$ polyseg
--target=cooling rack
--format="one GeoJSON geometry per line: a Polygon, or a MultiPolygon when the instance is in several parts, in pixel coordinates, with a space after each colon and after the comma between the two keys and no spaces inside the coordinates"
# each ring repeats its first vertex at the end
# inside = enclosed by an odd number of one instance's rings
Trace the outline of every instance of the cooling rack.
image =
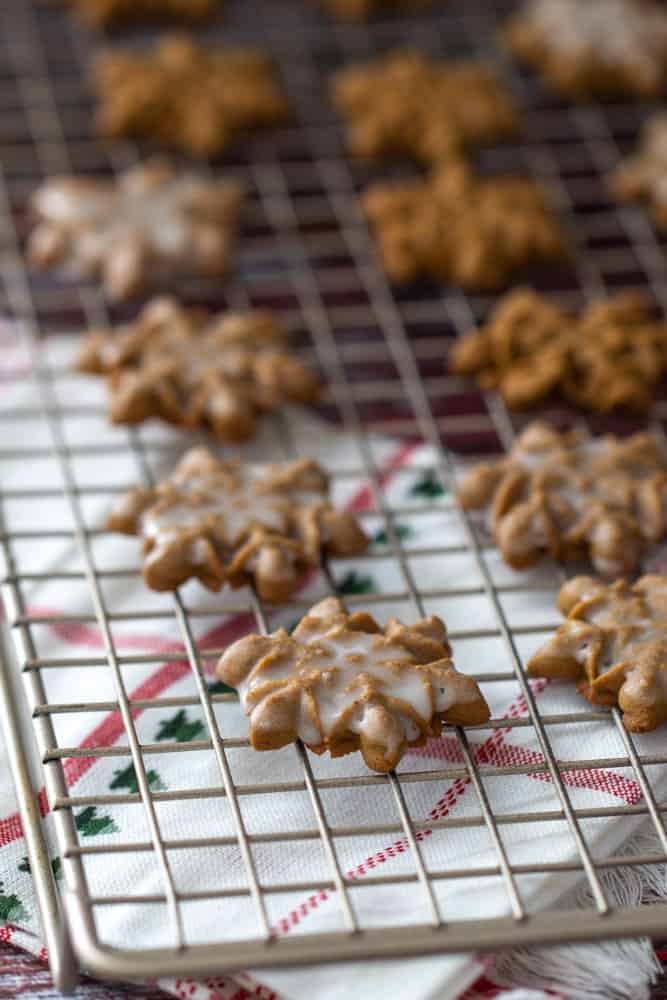
{"type": "MultiPolygon", "coordinates": [[[[483,732],[529,731],[540,758],[529,764],[487,762],[476,752],[475,735],[454,731],[460,752],[457,763],[430,762],[386,776],[325,770],[297,746],[298,778],[249,786],[237,782],[230,753],[252,754],[246,739],[225,735],[229,693],[212,693],[205,677],[219,650],[200,642],[189,593],[148,610],[116,610],[106,597],[109,580],[137,581],[139,566],[106,568],[98,563],[99,507],[133,484],[115,473],[127,461],[149,480],[158,461],[178,455],[187,441],[142,429],[98,438],[103,406],[82,400],[57,344],[90,324],[120,320],[132,310],[109,309],[95,285],[66,284],[29,273],[23,259],[29,193],[43,177],[64,171],[105,175],[135,162],[140,152],[131,143],[100,144],[91,132],[92,101],[84,80],[94,42],[57,5],[16,0],[0,5],[0,185],[2,313],[15,350],[0,375],[3,386],[26,386],[26,401],[1,408],[3,468],[45,469],[37,487],[2,475],[0,539],[5,565],[3,594],[15,651],[5,650],[1,709],[53,974],[61,988],[71,987],[80,966],[107,978],[202,974],[249,967],[447,952],[657,933],[667,924],[667,907],[618,907],[603,885],[602,872],[630,864],[621,854],[595,852],[586,823],[630,816],[651,821],[662,850],[632,863],[667,863],[664,802],[657,786],[667,753],[644,746],[624,731],[617,712],[546,712],[522,671],[522,639],[554,626],[512,620],[505,598],[555,592],[561,576],[548,566],[541,577],[497,577],[484,536],[464,517],[461,539],[435,538],[415,552],[402,538],[397,519],[410,512],[389,500],[374,443],[379,434],[427,443],[421,471],[446,486],[460,460],[507,449],[521,425],[498,400],[447,374],[445,358],[450,340],[486,316],[494,298],[426,284],[391,290],[358,210],[357,194],[367,181],[398,169],[357,163],[345,156],[339,125],[326,99],[326,75],[339,66],[402,44],[449,56],[477,54],[497,66],[525,110],[522,139],[480,154],[480,170],[525,172],[542,182],[571,235],[571,259],[525,277],[568,307],[621,288],[641,287],[660,311],[667,306],[667,277],[662,240],[640,210],[615,208],[605,192],[604,176],[633,144],[648,107],[625,103],[572,106],[549,93],[501,52],[494,39],[511,3],[451,0],[430,14],[357,25],[336,24],[299,0],[228,0],[225,21],[206,36],[267,45],[280,66],[296,115],[287,127],[247,138],[219,167],[242,178],[250,193],[237,275],[224,286],[184,277],[182,296],[212,307],[263,305],[277,309],[299,348],[328,381],[321,416],[346,430],[357,447],[358,463],[334,470],[334,478],[365,483],[399,584],[392,590],[347,597],[376,611],[400,605],[406,616],[424,614],[435,600],[485,598],[492,614],[489,626],[464,617],[451,632],[457,645],[482,637],[496,644],[502,670],[472,670],[486,692],[496,683],[511,683],[523,701],[521,714],[493,717],[483,732]],[[422,891],[428,918],[411,926],[363,925],[353,895],[360,887],[340,863],[340,845],[347,838],[374,834],[402,837],[413,868],[407,875],[373,874],[362,885],[404,884],[422,891]],[[495,880],[505,894],[504,915],[459,920],[441,907],[436,887],[472,874],[465,866],[434,870],[424,856],[425,827],[441,836],[460,828],[485,830],[496,860],[472,872],[476,881],[495,880]],[[191,695],[135,698],[129,688],[126,668],[155,663],[155,653],[118,650],[115,626],[147,622],[174,629],[179,647],[158,659],[187,662],[193,684],[191,695]],[[131,854],[153,857],[163,886],[155,897],[97,898],[88,885],[85,862],[94,852],[116,865],[131,854]],[[269,895],[330,891],[342,917],[339,931],[276,936],[266,907],[269,895]],[[183,908],[192,900],[222,908],[233,895],[248,898],[257,930],[242,940],[191,942],[184,933],[183,908]],[[98,917],[105,906],[156,904],[170,936],[169,947],[125,949],[109,945],[98,917]],[[172,863],[175,851],[236,848],[244,886],[198,892],[176,883],[172,863]],[[256,849],[307,840],[320,842],[328,868],[327,877],[266,886],[257,870],[256,849]],[[507,832],[526,823],[563,823],[573,839],[572,861],[518,864],[506,845],[507,832]],[[140,843],[117,838],[91,847],[76,825],[76,810],[113,804],[141,808],[148,833],[140,843]],[[243,805],[247,795],[286,796],[297,789],[307,795],[312,821],[304,826],[255,834],[246,826],[243,805]],[[167,746],[147,744],[138,736],[138,714],[164,706],[198,709],[206,729],[202,739],[167,746]],[[211,754],[218,780],[197,790],[156,789],[150,777],[156,751],[211,754]],[[114,758],[133,764],[137,787],[121,794],[80,795],[67,781],[66,762],[114,758]],[[232,833],[180,842],[163,830],[160,808],[166,802],[205,811],[222,799],[228,804],[232,833]],[[411,808],[410,788],[422,782],[467,781],[477,803],[474,813],[426,821],[411,808]],[[583,808],[577,803],[566,777],[605,768],[633,776],[639,799],[583,808]],[[328,816],[326,791],[343,787],[351,797],[378,788],[395,805],[395,823],[380,825],[367,817],[344,827],[328,816]],[[542,775],[552,786],[557,802],[551,810],[498,812],[489,785],[526,774],[542,775]],[[613,758],[564,760],[553,739],[558,727],[614,726],[621,750],[613,758]],[[589,908],[530,906],[520,879],[547,875],[582,879],[591,891],[589,908]],[[101,640],[99,657],[44,657],[38,631],[44,626],[94,625],[101,640]],[[113,680],[113,698],[51,702],[49,672],[83,669],[103,672],[113,680]],[[122,737],[112,746],[91,739],[78,748],[62,744],[57,720],[88,712],[117,713],[122,737]],[[81,614],[44,612],[31,604],[31,588],[47,576],[67,587],[85,586],[90,608],[81,614]],[[24,565],[23,546],[55,542],[75,553],[79,562],[66,572],[24,565]],[[414,568],[415,557],[465,560],[458,581],[433,587],[414,568]],[[18,663],[42,762],[41,775],[31,776],[15,681],[18,663]],[[51,809],[65,876],[59,900],[39,819],[51,809]],[[90,455],[108,459],[106,482],[94,482],[81,471],[90,455]],[[16,519],[16,510],[39,512],[32,518],[16,519]],[[60,503],[68,515],[62,523],[54,514],[60,503]]],[[[269,628],[269,614],[252,592],[226,596],[225,614],[245,615],[245,631],[269,628]]],[[[635,430],[632,421],[593,418],[591,432],[635,430]]],[[[288,423],[276,423],[273,447],[293,455],[288,423]]],[[[651,422],[661,434],[666,410],[659,393],[651,422]]],[[[582,421],[581,415],[556,407],[548,415],[560,422],[582,421]]],[[[447,498],[419,505],[419,513],[453,509],[447,498]]],[[[324,586],[335,590],[339,578],[334,565],[323,570],[324,586]]],[[[221,609],[211,604],[195,616],[216,621],[221,609]]],[[[294,617],[306,606],[298,597],[290,606],[294,617]]]]}

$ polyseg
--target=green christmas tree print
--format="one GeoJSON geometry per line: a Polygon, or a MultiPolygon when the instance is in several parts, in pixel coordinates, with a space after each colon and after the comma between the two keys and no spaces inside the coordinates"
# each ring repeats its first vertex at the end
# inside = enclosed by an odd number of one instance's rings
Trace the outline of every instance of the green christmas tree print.
{"type": "MultiPolygon", "coordinates": [[[[139,790],[138,782],[135,768],[132,762],[126,768],[114,770],[114,775],[109,787],[112,790],[123,790],[131,794],[136,794],[139,790]]],[[[145,772],[150,790],[164,790],[166,786],[161,779],[158,773],[152,769],[145,772]]]]}
{"type": "Polygon", "coordinates": [[[118,827],[110,816],[97,815],[97,807],[90,806],[74,817],[77,830],[85,837],[96,836],[104,833],[106,834],[118,832],[118,827]]]}
{"type": "MultiPolygon", "coordinates": [[[[412,528],[406,524],[398,523],[394,525],[394,532],[397,539],[400,542],[412,536],[413,534],[412,528]]],[[[389,544],[390,540],[389,532],[385,529],[380,529],[373,538],[374,544],[381,545],[385,545],[389,544]]]]}
{"type": "MultiPolygon", "coordinates": [[[[56,881],[60,880],[62,876],[62,863],[61,858],[56,856],[57,857],[52,858],[50,863],[53,874],[56,881]]],[[[17,866],[19,871],[27,874],[31,874],[31,868],[28,856],[24,856],[20,864],[17,866]]]]}
{"type": "Polygon", "coordinates": [[[171,740],[182,743],[191,741],[205,733],[205,726],[201,720],[189,721],[186,711],[182,708],[171,719],[163,720],[160,724],[156,737],[156,741],[171,740]]]}
{"type": "Polygon", "coordinates": [[[434,499],[442,496],[447,492],[436,473],[432,470],[428,470],[420,478],[417,482],[412,485],[409,491],[409,496],[418,497],[424,499],[434,499]]]}
{"type": "Polygon", "coordinates": [[[376,589],[373,578],[369,576],[364,576],[353,570],[348,572],[338,584],[338,590],[343,595],[367,594],[376,589]]]}
{"type": "Polygon", "coordinates": [[[19,897],[15,894],[6,895],[4,892],[4,885],[0,880],[0,923],[4,924],[25,919],[28,915],[19,897]]]}
{"type": "Polygon", "coordinates": [[[230,687],[220,680],[216,680],[208,685],[208,691],[210,695],[215,695],[229,693],[235,693],[234,689],[230,687]]]}

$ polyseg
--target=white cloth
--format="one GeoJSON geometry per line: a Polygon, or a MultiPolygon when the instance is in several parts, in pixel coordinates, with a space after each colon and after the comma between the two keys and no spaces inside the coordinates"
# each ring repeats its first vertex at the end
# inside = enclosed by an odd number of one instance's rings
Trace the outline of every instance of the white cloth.
{"type": "MultiPolygon", "coordinates": [[[[451,509],[451,496],[438,494],[437,475],[422,471],[433,457],[429,450],[382,439],[371,444],[412,572],[424,596],[424,612],[440,614],[454,634],[453,648],[458,669],[494,674],[508,671],[511,665],[500,636],[457,638],[457,632],[495,628],[494,613],[472,554],[411,555],[419,547],[466,542],[459,513],[451,509]],[[435,591],[479,586],[476,594],[438,596],[435,591]],[[423,505],[424,513],[401,514],[401,508],[423,505]]],[[[239,984],[266,987],[291,1000],[335,1000],[352,995],[384,1000],[390,982],[392,1000],[456,997],[479,973],[480,965],[473,955],[277,971],[271,969],[201,985],[161,980],[165,989],[201,1000],[232,996],[239,984]]],[[[113,619],[114,640],[119,654],[154,652],[155,662],[122,666],[127,691],[136,698],[194,695],[197,689],[186,663],[160,662],[160,654],[183,647],[175,618],[136,617],[171,605],[171,597],[150,592],[136,578],[104,576],[104,601],[115,614],[130,612],[133,620],[113,619]]],[[[406,925],[428,921],[427,897],[418,883],[362,888],[369,873],[412,874],[416,868],[402,833],[335,838],[340,866],[360,883],[349,895],[361,926],[406,925]]],[[[39,951],[38,913],[16,825],[14,793],[6,765],[0,768],[0,873],[8,938],[39,951]]],[[[535,591],[501,591],[502,606],[511,626],[540,626],[541,631],[517,635],[519,654],[527,657],[559,622],[554,602],[558,582],[547,566],[515,575],[492,549],[485,554],[495,583],[533,582],[535,591]]],[[[387,600],[370,608],[381,621],[394,614],[408,621],[415,616],[410,602],[394,596],[406,590],[405,579],[379,533],[386,527],[378,513],[362,517],[380,559],[336,564],[335,573],[346,591],[387,593],[387,600]]],[[[91,894],[162,894],[164,885],[153,853],[86,854],[84,861],[91,894]]],[[[182,903],[185,936],[189,942],[218,942],[256,936],[259,929],[250,899],[239,897],[182,903]]],[[[100,940],[120,948],[168,947],[174,940],[165,905],[99,907],[97,917],[100,940]]],[[[332,874],[318,840],[254,844],[253,854],[261,884],[328,881],[332,874]]],[[[168,851],[176,886],[186,893],[248,884],[237,847],[168,851]]],[[[481,824],[421,832],[421,855],[428,870],[493,866],[497,860],[487,829],[481,824]]],[[[335,892],[267,894],[268,918],[279,935],[344,928],[335,892]]],[[[231,814],[224,797],[157,803],[158,818],[164,840],[235,834],[231,814]]],[[[323,804],[331,827],[397,823],[400,818],[388,783],[322,792],[323,804]]],[[[434,893],[445,921],[508,913],[508,898],[501,877],[433,881],[434,893]]],[[[577,853],[564,820],[501,825],[501,834],[511,863],[571,860],[577,853]]],[[[414,820],[480,816],[480,809],[470,780],[404,782],[405,798],[414,820]]],[[[245,825],[251,834],[316,827],[306,791],[240,796],[245,825]]],[[[152,787],[174,790],[222,786],[213,752],[205,749],[146,754],[152,787]]],[[[83,845],[150,840],[143,806],[139,803],[74,809],[83,845]]],[[[301,413],[289,412],[290,436],[299,453],[313,455],[331,470],[363,466],[358,442],[301,413]]],[[[541,773],[486,778],[485,789],[495,812],[535,812],[560,808],[551,780],[541,773]]],[[[571,800],[576,807],[640,801],[640,791],[629,769],[563,772],[571,800]]],[[[211,595],[192,582],[182,589],[201,648],[222,646],[249,624],[225,613],[231,595],[211,595]],[[196,617],[209,608],[215,616],[196,617]]],[[[559,759],[623,757],[623,747],[611,721],[550,726],[549,734],[559,759]]],[[[64,764],[72,796],[131,792],[130,757],[72,758],[64,764]]],[[[543,760],[532,727],[471,731],[469,739],[480,764],[540,764],[543,760]]],[[[54,703],[114,700],[115,694],[110,671],[104,665],[43,671],[49,699],[54,703]]],[[[237,785],[300,781],[303,772],[293,747],[266,754],[231,748],[227,757],[237,785]]],[[[103,653],[98,626],[93,622],[34,626],[32,631],[41,657],[99,658],[103,653]]],[[[135,724],[141,742],[154,744],[207,739],[200,709],[137,710],[135,724]]],[[[99,743],[121,747],[127,743],[116,714],[84,712],[53,716],[61,747],[99,743]]],[[[24,584],[24,594],[32,614],[92,613],[85,581],[55,579],[24,584]]],[[[72,459],[78,485],[131,485],[141,479],[131,451],[110,461],[103,453],[72,459]]],[[[58,538],[37,544],[15,543],[20,572],[81,569],[81,556],[70,543],[58,538]]],[[[67,502],[50,499],[37,502],[9,501],[5,506],[9,530],[37,524],[72,528],[67,502]]],[[[98,571],[138,565],[137,539],[103,535],[92,540],[98,571]]],[[[595,855],[613,851],[636,827],[631,819],[582,820],[582,829],[595,855]]],[[[55,461],[4,462],[3,488],[59,483],[55,461]]],[[[453,734],[405,757],[398,773],[426,770],[463,759],[453,734]]],[[[123,442],[127,431],[80,415],[64,422],[69,444],[123,442]]],[[[523,877],[517,885],[527,906],[548,905],[573,882],[554,875],[523,877]]],[[[535,682],[534,689],[544,713],[575,712],[589,708],[571,687],[535,682]]],[[[482,684],[494,715],[527,716],[516,680],[482,684]]],[[[363,760],[355,754],[336,761],[310,756],[317,778],[364,773],[363,760]]],[[[366,482],[345,477],[334,481],[336,502],[371,507],[366,482]]],[[[259,442],[246,450],[252,458],[277,458],[286,437],[266,422],[259,442]]],[[[235,702],[215,707],[224,736],[246,735],[246,721],[235,702]]],[[[107,497],[85,495],[82,501],[88,527],[99,527],[111,504],[107,497]]],[[[192,438],[152,424],[140,433],[144,442],[177,441],[185,449],[192,438]]],[[[77,379],[76,401],[104,402],[104,387],[98,379],[77,379]]],[[[60,366],[70,362],[75,342],[63,337],[46,348],[60,366]]],[[[12,407],[35,397],[25,386],[6,387],[0,405],[12,407]]],[[[48,442],[48,431],[43,426],[27,440],[18,429],[11,446],[48,442]]],[[[168,473],[174,458],[150,454],[157,476],[168,473]]],[[[651,734],[636,741],[647,752],[662,745],[663,734],[651,734]]],[[[300,596],[314,602],[326,592],[317,579],[300,596]]],[[[280,610],[271,615],[272,625],[293,623],[296,612],[280,610]]],[[[44,821],[54,859],[59,855],[50,815],[44,821]]]]}

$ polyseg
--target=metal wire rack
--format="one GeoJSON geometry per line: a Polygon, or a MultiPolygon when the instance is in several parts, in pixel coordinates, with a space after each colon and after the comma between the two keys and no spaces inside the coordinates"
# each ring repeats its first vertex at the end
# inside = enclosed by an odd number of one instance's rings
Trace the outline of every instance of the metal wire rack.
{"type": "MultiPolygon", "coordinates": [[[[42,773],[63,860],[62,907],[55,890],[25,749],[9,655],[1,676],[3,718],[54,977],[63,989],[72,984],[79,966],[108,978],[212,973],[239,968],[466,950],[657,933],[667,925],[667,907],[619,908],[604,888],[601,872],[629,864],[623,854],[596,851],[588,823],[631,816],[650,820],[662,849],[633,863],[667,864],[666,802],[656,786],[667,755],[655,742],[649,748],[625,732],[617,713],[542,709],[522,670],[521,642],[555,624],[514,621],[505,599],[554,593],[561,577],[554,567],[536,577],[497,576],[488,543],[465,518],[461,538],[411,549],[396,527],[411,510],[388,499],[372,435],[399,435],[431,445],[426,471],[450,483],[458,456],[480,455],[509,447],[518,424],[499,401],[446,374],[446,344],[486,315],[493,298],[424,284],[392,291],[379,265],[355,197],[366,181],[394,169],[352,162],[345,154],[339,126],[326,99],[326,75],[338,66],[407,42],[444,55],[478,54],[499,67],[525,110],[522,139],[480,154],[481,169],[527,171],[544,184],[572,235],[572,260],[528,278],[568,306],[625,287],[642,287],[661,310],[667,308],[667,271],[661,239],[640,210],[615,208],[605,192],[604,176],[633,141],[649,107],[623,103],[574,106],[564,103],[517,68],[495,45],[496,30],[512,4],[451,0],[429,14],[358,25],[335,24],[299,0],[230,2],[219,35],[226,42],[263,42],[279,64],[296,114],[289,126],[246,139],[220,167],[243,178],[250,194],[238,274],[224,286],[184,278],[183,297],[215,307],[265,305],[277,308],[305,356],[320,368],[328,386],[322,414],[345,427],[356,443],[360,461],[333,476],[368,484],[374,502],[367,513],[385,530],[388,552],[369,551],[367,560],[391,559],[399,586],[348,598],[384,613],[398,605],[406,616],[424,614],[437,601],[485,597],[492,617],[488,626],[464,618],[451,632],[457,645],[483,637],[495,643],[503,669],[472,671],[487,692],[503,683],[522,698],[522,713],[494,716],[483,732],[529,731],[541,759],[522,764],[484,761],[473,734],[456,731],[459,758],[453,762],[429,761],[386,777],[319,766],[298,746],[296,778],[252,784],[237,782],[233,753],[252,754],[246,738],[227,735],[229,693],[211,694],[206,673],[220,649],[198,638],[197,622],[217,620],[221,607],[176,593],[172,603],[119,611],[106,597],[109,581],[137,581],[139,565],[106,567],[99,564],[96,545],[105,533],[87,511],[133,485],[115,471],[130,459],[148,481],[157,463],[183,450],[185,438],[139,429],[99,438],[103,407],[79,400],[68,363],[51,350],[63,334],[123,317],[124,309],[110,310],[95,286],[63,284],[25,270],[26,198],[42,177],[59,172],[110,173],[138,159],[132,143],[100,144],[93,135],[85,71],[94,43],[58,6],[13,0],[0,8],[0,187],[2,311],[20,333],[21,353],[0,375],[2,383],[25,386],[27,402],[0,410],[3,468],[45,468],[44,480],[36,487],[2,476],[0,538],[5,564],[3,594],[42,762],[42,773]],[[331,891],[341,916],[340,928],[322,933],[275,935],[270,902],[275,896],[331,891]],[[96,896],[87,879],[86,858],[104,855],[112,865],[137,854],[155,860],[162,890],[152,895],[96,896]],[[157,906],[171,943],[165,947],[118,948],[106,941],[100,911],[122,905],[157,906]],[[241,940],[190,941],[183,915],[188,902],[220,907],[233,898],[248,899],[256,930],[241,940]],[[340,859],[345,840],[376,835],[403,837],[412,870],[354,879],[340,859]],[[193,851],[236,849],[245,884],[200,890],[177,884],[173,857],[182,849],[193,851]],[[404,928],[388,921],[368,927],[360,917],[356,893],[401,882],[423,893],[426,917],[404,928]],[[572,837],[572,860],[523,864],[513,860],[507,834],[525,823],[562,823],[572,837]],[[443,837],[457,829],[485,831],[495,859],[492,865],[434,868],[424,850],[426,829],[443,837]],[[112,805],[142,809],[147,831],[144,840],[113,839],[91,846],[77,828],[76,809],[112,805]],[[301,842],[321,843],[327,874],[264,885],[256,852],[301,842]],[[503,887],[505,915],[458,920],[442,907],[439,886],[472,877],[503,887]],[[126,793],[82,795],[67,784],[66,761],[130,760],[137,788],[126,793]],[[149,777],[155,754],[204,753],[215,761],[217,781],[205,787],[156,790],[149,777]],[[167,706],[200,710],[205,736],[186,744],[145,743],[138,733],[137,715],[167,706]],[[582,808],[576,801],[566,775],[611,768],[632,777],[640,791],[637,799],[582,808]],[[259,833],[249,830],[243,804],[251,796],[282,797],[305,792],[311,822],[259,833]],[[127,684],[128,668],[185,659],[191,671],[192,693],[168,697],[135,697],[127,684]],[[223,799],[229,808],[230,833],[185,840],[164,831],[162,804],[208,811],[223,799]],[[584,878],[592,896],[590,908],[529,906],[522,880],[548,875],[584,878]],[[410,790],[428,781],[438,788],[457,780],[472,784],[475,810],[428,820],[416,812],[410,790]],[[497,809],[493,781],[541,774],[555,791],[555,807],[523,812],[497,809]],[[39,627],[94,624],[102,641],[99,657],[48,657],[41,652],[39,627]],[[58,719],[80,713],[119,713],[123,740],[68,746],[59,739],[58,719]],[[102,672],[113,681],[113,695],[105,700],[49,701],[49,673],[72,670],[102,672]],[[343,788],[355,801],[373,789],[393,803],[395,821],[380,824],[361,809],[356,823],[339,823],[329,815],[327,792],[343,788]],[[553,734],[581,726],[613,728],[620,752],[592,761],[563,753],[553,734]],[[147,622],[175,629],[181,646],[163,654],[118,650],[116,627],[147,622]],[[45,613],[31,605],[32,588],[45,579],[87,588],[88,608],[80,613],[45,613]],[[77,568],[61,572],[25,564],[24,544],[47,546],[55,540],[78,555],[77,568]],[[415,558],[465,559],[457,584],[424,587],[415,558]],[[108,456],[108,482],[86,480],[85,460],[108,456]],[[18,509],[36,512],[29,524],[15,516],[18,509]],[[66,516],[62,523],[53,512],[64,497],[66,516]]],[[[225,597],[224,613],[242,615],[245,631],[269,628],[269,614],[254,594],[225,597]]],[[[289,422],[278,423],[271,447],[293,455],[289,422]]],[[[631,421],[590,420],[590,431],[633,429],[631,421]]],[[[453,509],[448,500],[418,505],[419,514],[453,509]]],[[[335,565],[323,573],[324,586],[335,590],[339,577],[335,565]]],[[[657,397],[653,423],[661,431],[666,401],[657,397]]],[[[582,418],[561,408],[548,414],[560,422],[582,418]]],[[[290,605],[295,616],[309,603],[299,598],[290,605]]]]}

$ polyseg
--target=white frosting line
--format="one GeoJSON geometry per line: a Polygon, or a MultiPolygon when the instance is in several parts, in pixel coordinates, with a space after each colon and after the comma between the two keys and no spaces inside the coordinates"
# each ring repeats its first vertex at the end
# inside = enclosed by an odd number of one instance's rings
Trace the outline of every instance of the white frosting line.
{"type": "Polygon", "coordinates": [[[627,0],[535,0],[526,9],[526,18],[540,31],[549,47],[572,57],[585,56],[592,53],[596,59],[613,64],[635,64],[664,58],[667,54],[667,14],[662,10],[627,0]]]}
{"type": "Polygon", "coordinates": [[[295,641],[294,655],[263,664],[260,669],[252,669],[237,686],[243,708],[250,713],[251,720],[263,712],[262,686],[279,681],[288,686],[292,681],[311,689],[317,702],[318,718],[313,720],[307,695],[302,691],[297,724],[298,737],[307,744],[318,744],[328,739],[344,717],[346,730],[361,734],[385,747],[388,757],[396,752],[401,740],[408,742],[416,740],[436,713],[445,713],[461,696],[460,688],[448,682],[438,670],[416,665],[412,654],[399,643],[387,643],[383,636],[358,632],[341,634],[337,625],[329,629],[324,622],[321,631],[310,631],[295,641]],[[406,705],[406,712],[392,706],[391,712],[396,724],[393,728],[387,726],[386,714],[371,700],[361,700],[367,680],[377,695],[406,705]],[[422,726],[410,713],[415,713],[422,726]]]}
{"type": "Polygon", "coordinates": [[[295,503],[304,505],[317,503],[325,499],[321,493],[283,490],[272,492],[258,492],[267,478],[260,467],[239,466],[231,476],[194,477],[176,484],[177,492],[173,503],[161,499],[143,513],[140,524],[142,536],[153,540],[158,547],[169,542],[182,531],[196,526],[204,518],[215,517],[215,534],[220,542],[231,547],[243,540],[255,525],[260,525],[275,533],[287,533],[289,513],[295,503]]]}

